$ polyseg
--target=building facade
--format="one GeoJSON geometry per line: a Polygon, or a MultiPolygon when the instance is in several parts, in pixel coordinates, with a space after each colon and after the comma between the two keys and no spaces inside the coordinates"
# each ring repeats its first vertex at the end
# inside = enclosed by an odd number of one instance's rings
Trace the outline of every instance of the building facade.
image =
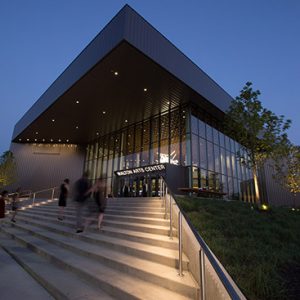
{"type": "MultiPolygon", "coordinates": [[[[236,153],[241,150],[241,145],[225,134],[222,125],[224,115],[232,99],[225,91],[154,28],[130,7],[126,5],[120,11],[53,83],[16,125],[14,130],[11,149],[15,155],[18,166],[19,181],[17,185],[25,189],[35,190],[57,185],[67,176],[74,182],[83,172],[88,171],[91,182],[99,178],[106,179],[107,193],[117,197],[126,194],[133,196],[149,195],[154,196],[158,195],[159,178],[163,176],[176,194],[179,187],[192,187],[222,193],[228,198],[254,202],[253,178],[250,170],[237,159],[236,153]]],[[[260,181],[265,201],[269,201],[266,194],[265,181],[260,181]]]]}

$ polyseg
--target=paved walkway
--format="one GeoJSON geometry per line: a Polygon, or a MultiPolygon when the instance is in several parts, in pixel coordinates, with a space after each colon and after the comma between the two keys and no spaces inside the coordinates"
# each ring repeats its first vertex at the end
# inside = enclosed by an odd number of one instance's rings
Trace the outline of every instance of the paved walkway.
{"type": "Polygon", "coordinates": [[[0,245],[0,299],[5,300],[11,300],[9,299],[20,300],[28,299],[33,300],[44,300],[53,299],[44,288],[39,285],[22,267],[3,250],[0,245]]]}

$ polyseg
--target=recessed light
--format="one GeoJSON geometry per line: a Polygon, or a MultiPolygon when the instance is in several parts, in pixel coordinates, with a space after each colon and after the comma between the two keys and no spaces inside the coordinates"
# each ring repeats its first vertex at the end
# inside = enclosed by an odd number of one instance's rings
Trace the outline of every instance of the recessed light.
{"type": "Polygon", "coordinates": [[[42,139],[43,142],[45,142],[45,139],[42,139]]]}
{"type": "Polygon", "coordinates": [[[102,111],[103,114],[106,114],[106,111],[102,111]]]}
{"type": "Polygon", "coordinates": [[[37,139],[34,139],[34,141],[37,141],[37,139]]]}
{"type": "Polygon", "coordinates": [[[67,139],[66,142],[69,142],[69,139],[67,139]]]}
{"type": "Polygon", "coordinates": [[[20,141],[22,141],[21,137],[19,140],[20,141]]]}
{"type": "Polygon", "coordinates": [[[116,76],[118,76],[119,75],[117,71],[115,71],[114,74],[116,76]]]}
{"type": "Polygon", "coordinates": [[[99,132],[96,132],[96,135],[99,135],[99,132]]]}
{"type": "Polygon", "coordinates": [[[147,88],[144,88],[144,92],[147,92],[147,88]]]}
{"type": "Polygon", "coordinates": [[[38,135],[38,132],[35,132],[36,135],[38,135]]]}
{"type": "Polygon", "coordinates": [[[125,122],[126,123],[129,121],[126,119],[125,122]]]}
{"type": "Polygon", "coordinates": [[[29,139],[26,140],[29,141],[29,139]]]}
{"type": "Polygon", "coordinates": [[[168,105],[171,103],[168,101],[167,104],[168,105]]]}
{"type": "Polygon", "coordinates": [[[55,122],[55,119],[52,119],[52,122],[55,122]]]}
{"type": "Polygon", "coordinates": [[[76,100],[76,104],[79,104],[79,102],[80,101],[76,100]]]}
{"type": "Polygon", "coordinates": [[[79,127],[77,126],[74,128],[79,129],[79,127]]]}
{"type": "Polygon", "coordinates": [[[61,139],[57,140],[60,142],[61,142],[61,139]]]}
{"type": "Polygon", "coordinates": [[[53,139],[50,139],[51,142],[53,142],[53,139]]]}

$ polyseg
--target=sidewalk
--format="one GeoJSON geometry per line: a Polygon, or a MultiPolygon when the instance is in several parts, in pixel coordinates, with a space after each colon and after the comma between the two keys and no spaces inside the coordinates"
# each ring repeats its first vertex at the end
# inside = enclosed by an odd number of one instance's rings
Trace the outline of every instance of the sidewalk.
{"type": "Polygon", "coordinates": [[[47,300],[53,299],[44,288],[37,283],[19,264],[6,253],[0,245],[0,299],[4,300],[8,300],[12,299],[17,300],[24,300],[28,299],[33,300],[47,300]]]}

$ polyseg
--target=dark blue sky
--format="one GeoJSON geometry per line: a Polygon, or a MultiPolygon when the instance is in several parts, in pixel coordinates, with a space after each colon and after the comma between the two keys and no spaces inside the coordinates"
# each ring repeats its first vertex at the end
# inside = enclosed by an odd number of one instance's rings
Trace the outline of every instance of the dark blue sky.
{"type": "Polygon", "coordinates": [[[294,0],[185,0],[141,0],[135,1],[101,0],[2,0],[0,4],[0,97],[1,111],[0,154],[9,148],[14,125],[39,97],[118,11],[127,3],[131,6],[163,34],[232,96],[238,95],[245,82],[251,80],[256,88],[262,91],[261,100],[264,106],[277,114],[282,114],[293,121],[292,127],[289,133],[291,141],[300,145],[300,120],[299,116],[300,104],[300,0],[294,0]]]}

